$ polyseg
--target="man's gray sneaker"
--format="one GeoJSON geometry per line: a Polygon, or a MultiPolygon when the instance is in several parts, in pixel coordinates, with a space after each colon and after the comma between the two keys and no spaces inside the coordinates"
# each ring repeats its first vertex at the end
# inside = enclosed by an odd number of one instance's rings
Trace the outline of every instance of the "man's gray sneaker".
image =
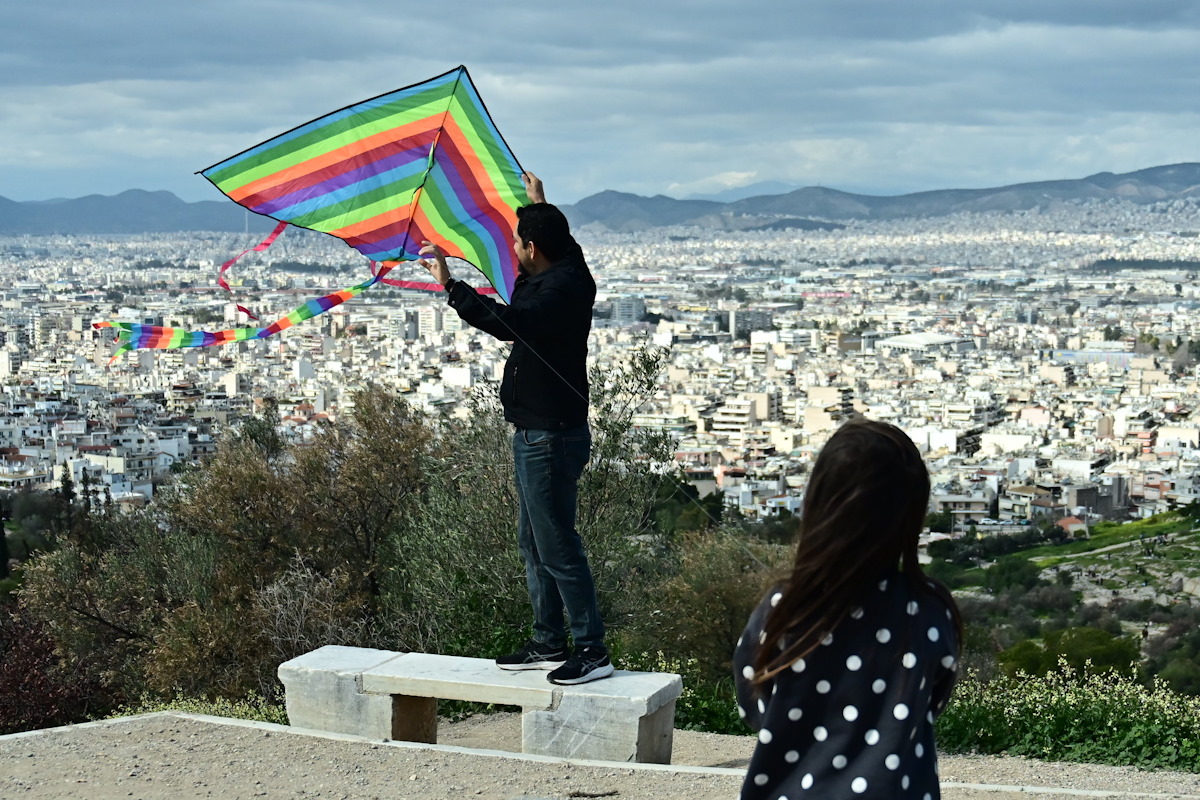
{"type": "Polygon", "coordinates": [[[552,671],[547,677],[551,683],[569,685],[585,683],[610,676],[614,671],[608,652],[602,647],[585,647],[576,649],[561,667],[552,671]]]}
{"type": "Polygon", "coordinates": [[[562,666],[569,658],[568,650],[564,647],[554,647],[530,641],[520,650],[512,654],[498,657],[494,660],[499,668],[507,670],[547,670],[562,666]]]}

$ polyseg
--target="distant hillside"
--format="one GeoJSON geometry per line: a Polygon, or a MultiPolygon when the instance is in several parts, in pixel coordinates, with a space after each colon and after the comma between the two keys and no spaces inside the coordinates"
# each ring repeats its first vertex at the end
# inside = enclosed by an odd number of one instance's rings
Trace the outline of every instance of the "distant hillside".
{"type": "MultiPolygon", "coordinates": [[[[909,217],[934,217],[965,211],[981,212],[1026,210],[1086,199],[1121,199],[1140,204],[1200,196],[1200,162],[1150,168],[1126,174],[1099,173],[1083,179],[1043,181],[988,189],[947,189],[893,196],[860,195],[822,187],[807,187],[781,194],[760,195],[727,202],[698,199],[679,200],[661,195],[648,197],[614,191],[599,192],[563,209],[574,226],[593,225],[621,232],[684,224],[721,228],[810,228],[827,226],[814,220],[894,219],[909,217]]],[[[76,199],[20,203],[0,197],[0,234],[41,234],[134,233],[209,230],[266,232],[274,221],[247,212],[229,201],[184,202],[169,192],[132,190],[113,196],[93,195],[76,199]]]]}
{"type": "Polygon", "coordinates": [[[660,196],[652,198],[606,191],[563,209],[575,225],[598,224],[617,231],[684,223],[713,224],[723,227],[760,227],[765,221],[740,219],[744,215],[781,219],[812,218],[829,220],[886,219],[942,216],[958,212],[1017,211],[1088,199],[1123,199],[1137,204],[1200,196],[1200,163],[1186,163],[1151,168],[1125,174],[1101,173],[1082,179],[1045,181],[984,189],[947,189],[893,196],[857,195],[823,187],[807,187],[783,194],[750,197],[726,204],[695,200],[679,201],[660,196]]]}
{"type": "Polygon", "coordinates": [[[269,231],[275,223],[268,218],[250,213],[229,201],[207,201],[187,203],[168,191],[147,191],[134,189],[112,196],[90,195],[82,198],[29,202],[16,202],[0,197],[0,234],[86,234],[203,231],[239,232],[248,229],[253,232],[269,231]]]}

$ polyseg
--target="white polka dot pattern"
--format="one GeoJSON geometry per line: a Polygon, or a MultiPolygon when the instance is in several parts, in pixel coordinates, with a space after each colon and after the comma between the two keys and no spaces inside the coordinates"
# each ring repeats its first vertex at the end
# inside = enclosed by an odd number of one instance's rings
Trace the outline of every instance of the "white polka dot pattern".
{"type": "MultiPolygon", "coordinates": [[[[866,591],[839,624],[818,634],[819,646],[765,683],[754,683],[757,654],[766,647],[765,622],[772,609],[780,607],[786,588],[767,591],[747,626],[735,655],[738,710],[757,733],[756,749],[742,787],[741,800],[801,799],[856,800],[860,797],[937,796],[936,757],[933,734],[933,717],[944,707],[957,665],[957,638],[939,597],[915,588],[905,575],[896,573],[874,583],[880,591],[866,591]]],[[[770,647],[772,653],[786,651],[796,640],[787,633],[770,647]]]]}

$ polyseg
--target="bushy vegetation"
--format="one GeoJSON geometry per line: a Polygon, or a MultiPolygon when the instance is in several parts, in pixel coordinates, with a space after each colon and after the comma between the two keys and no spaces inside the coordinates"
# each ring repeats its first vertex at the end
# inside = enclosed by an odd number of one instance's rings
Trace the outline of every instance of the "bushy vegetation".
{"type": "Polygon", "coordinates": [[[1200,698],[1179,695],[1158,681],[1147,685],[1119,671],[1078,671],[1064,663],[1042,676],[1017,675],[986,681],[969,674],[956,687],[954,699],[937,722],[938,747],[947,752],[1003,753],[1052,760],[1128,765],[1146,768],[1166,768],[1200,772],[1200,698]]]}
{"type": "Polygon", "coordinates": [[[288,719],[281,698],[267,699],[252,694],[240,700],[221,698],[206,700],[180,694],[173,698],[165,700],[147,696],[133,704],[120,707],[112,716],[130,716],[170,711],[288,725],[288,719]]]}

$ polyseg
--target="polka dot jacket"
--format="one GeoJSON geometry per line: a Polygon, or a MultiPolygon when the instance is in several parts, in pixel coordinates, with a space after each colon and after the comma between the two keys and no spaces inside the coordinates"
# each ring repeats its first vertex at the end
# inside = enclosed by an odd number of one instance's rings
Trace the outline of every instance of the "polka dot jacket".
{"type": "Polygon", "coordinates": [[[873,584],[862,601],[813,652],[762,685],[752,684],[753,663],[769,610],[780,597],[776,588],[768,592],[752,615],[737,647],[734,662],[740,715],[758,733],[758,739],[741,792],[740,800],[819,798],[910,798],[932,800],[939,797],[933,722],[950,697],[959,649],[948,607],[933,595],[917,591],[899,570],[873,584]]]}

